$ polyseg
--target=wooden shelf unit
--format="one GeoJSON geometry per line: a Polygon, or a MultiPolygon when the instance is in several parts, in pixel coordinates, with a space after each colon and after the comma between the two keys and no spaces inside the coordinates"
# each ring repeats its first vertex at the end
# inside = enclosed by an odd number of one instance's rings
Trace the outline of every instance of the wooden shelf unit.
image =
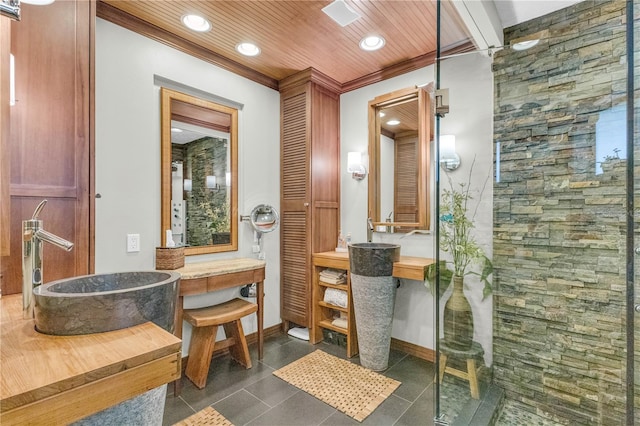
{"type": "MultiPolygon", "coordinates": [[[[349,272],[349,257],[347,252],[327,251],[329,252],[314,253],[312,257],[312,324],[310,328],[310,342],[315,345],[323,340],[323,328],[345,334],[347,339],[347,357],[351,358],[359,353],[358,347],[355,318],[349,272]],[[346,290],[348,299],[347,308],[343,308],[324,302],[324,293],[327,288],[335,288],[346,290]],[[320,272],[328,268],[347,271],[346,285],[335,285],[320,281],[319,276],[320,272]],[[347,312],[347,325],[346,329],[331,324],[333,317],[333,311],[347,312]]],[[[434,259],[408,256],[400,256],[400,260],[393,265],[393,277],[419,281],[424,281],[427,268],[430,264],[434,263],[434,259]]]]}
{"type": "Polygon", "coordinates": [[[313,317],[312,326],[310,329],[310,343],[316,344],[323,340],[323,329],[329,330],[344,334],[347,340],[347,357],[350,358],[358,354],[358,345],[349,274],[349,262],[348,257],[337,258],[329,254],[334,252],[328,252],[326,253],[317,253],[313,255],[313,274],[312,297],[313,317]],[[347,273],[346,284],[336,285],[320,281],[319,273],[328,268],[343,270],[347,273]],[[347,307],[345,308],[333,305],[324,301],[324,294],[327,288],[332,288],[347,291],[347,307]],[[347,321],[347,328],[343,328],[332,324],[334,311],[346,313],[347,321]]]}

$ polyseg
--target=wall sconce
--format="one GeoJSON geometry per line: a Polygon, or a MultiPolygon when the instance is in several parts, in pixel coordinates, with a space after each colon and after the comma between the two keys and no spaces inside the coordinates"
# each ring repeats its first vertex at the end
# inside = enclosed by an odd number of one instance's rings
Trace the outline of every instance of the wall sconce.
{"type": "Polygon", "coordinates": [[[220,190],[220,186],[217,184],[217,180],[215,175],[208,175],[210,176],[206,176],[206,186],[207,188],[212,190],[215,192],[220,190]]]}
{"type": "Polygon", "coordinates": [[[184,179],[183,184],[184,182],[184,191],[188,191],[188,192],[192,191],[192,180],[190,179],[184,179]]]}
{"type": "Polygon", "coordinates": [[[231,174],[230,172],[226,172],[225,175],[225,185],[226,187],[230,187],[231,185],[231,174]]]}
{"type": "Polygon", "coordinates": [[[460,165],[461,161],[460,156],[456,153],[455,144],[455,135],[441,135],[439,139],[440,143],[440,164],[445,170],[450,171],[456,170],[460,165]]]}
{"type": "Polygon", "coordinates": [[[359,181],[364,179],[366,175],[366,169],[362,163],[362,152],[348,152],[347,165],[347,172],[352,174],[352,178],[359,181]]]}

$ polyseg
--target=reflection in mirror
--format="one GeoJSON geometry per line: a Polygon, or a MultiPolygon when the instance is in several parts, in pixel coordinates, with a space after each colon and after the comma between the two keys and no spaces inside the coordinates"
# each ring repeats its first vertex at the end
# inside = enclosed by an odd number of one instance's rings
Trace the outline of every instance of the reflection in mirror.
{"type": "Polygon", "coordinates": [[[176,244],[185,246],[185,254],[197,254],[237,250],[237,110],[175,91],[163,88],[161,92],[162,96],[162,230],[170,229],[176,244]]]}
{"type": "Polygon", "coordinates": [[[430,222],[429,215],[429,188],[428,184],[430,172],[429,143],[432,137],[432,117],[430,96],[427,90],[420,88],[410,88],[377,97],[369,103],[369,149],[370,163],[369,186],[369,214],[373,221],[377,231],[392,232],[408,232],[415,229],[428,230],[430,222]]]}

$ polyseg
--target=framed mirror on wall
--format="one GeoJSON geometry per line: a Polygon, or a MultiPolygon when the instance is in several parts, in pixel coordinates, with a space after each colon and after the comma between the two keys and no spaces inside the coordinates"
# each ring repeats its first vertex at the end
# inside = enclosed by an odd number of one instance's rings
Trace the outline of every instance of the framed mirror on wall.
{"type": "Polygon", "coordinates": [[[430,230],[430,191],[429,180],[431,169],[429,143],[433,138],[433,124],[434,114],[431,107],[431,96],[428,88],[419,88],[413,87],[379,96],[369,102],[369,152],[370,168],[369,177],[368,212],[376,230],[383,225],[385,232],[408,232],[412,230],[430,230]]]}
{"type": "Polygon", "coordinates": [[[190,95],[161,87],[161,245],[166,246],[166,231],[170,230],[175,244],[185,246],[185,254],[189,255],[233,251],[238,249],[237,181],[238,159],[238,110],[190,95]]]}

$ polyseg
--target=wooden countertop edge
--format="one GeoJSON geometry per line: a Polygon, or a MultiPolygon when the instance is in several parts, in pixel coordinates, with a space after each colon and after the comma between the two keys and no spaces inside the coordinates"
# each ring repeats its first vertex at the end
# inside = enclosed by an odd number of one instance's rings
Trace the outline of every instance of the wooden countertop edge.
{"type": "MultiPolygon", "coordinates": [[[[394,263],[393,276],[399,278],[410,279],[420,281],[424,281],[427,266],[435,262],[435,259],[409,256],[401,256],[399,261],[394,263]]],[[[329,263],[327,267],[331,267],[348,269],[349,266],[348,261],[349,261],[348,252],[340,252],[331,251],[327,252],[321,252],[312,254],[314,262],[321,259],[329,263]]]]}
{"type": "Polygon", "coordinates": [[[179,378],[181,370],[181,353],[176,352],[120,372],[68,390],[34,402],[20,406],[2,413],[2,424],[7,426],[11,425],[32,424],[68,424],[132,398],[179,378]]]}
{"type": "Polygon", "coordinates": [[[53,397],[60,393],[65,393],[154,362],[168,356],[181,358],[182,340],[150,322],[119,330],[80,336],[52,336],[38,333],[34,328],[34,319],[22,319],[20,294],[4,296],[0,301],[3,319],[0,330],[2,341],[0,363],[3,367],[0,371],[1,386],[0,393],[0,412],[3,424],[6,412],[53,397]]]}
{"type": "Polygon", "coordinates": [[[5,398],[0,401],[0,412],[4,421],[5,412],[13,409],[35,403],[45,399],[50,398],[58,394],[70,391],[82,387],[90,385],[95,382],[123,372],[137,368],[153,362],[158,359],[177,354],[181,354],[182,343],[179,339],[177,342],[137,356],[111,364],[89,372],[84,372],[53,383],[10,396],[5,398]]]}

